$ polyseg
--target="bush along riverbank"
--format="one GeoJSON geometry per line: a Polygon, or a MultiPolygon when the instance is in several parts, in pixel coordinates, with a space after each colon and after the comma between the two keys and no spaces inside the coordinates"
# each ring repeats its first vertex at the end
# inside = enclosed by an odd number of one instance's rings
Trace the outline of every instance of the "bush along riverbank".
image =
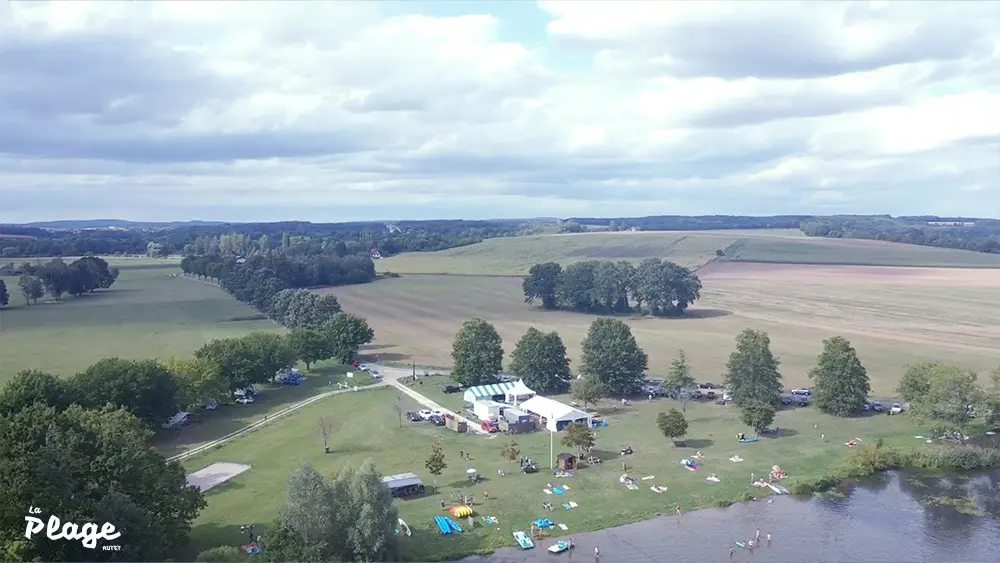
{"type": "Polygon", "coordinates": [[[882,472],[903,469],[914,469],[945,472],[982,470],[1000,467],[1000,449],[962,444],[945,444],[929,445],[911,449],[900,449],[887,446],[880,439],[875,442],[858,446],[844,462],[827,473],[815,479],[792,481],[787,486],[792,494],[810,494],[828,491],[847,479],[865,478],[882,472]]]}

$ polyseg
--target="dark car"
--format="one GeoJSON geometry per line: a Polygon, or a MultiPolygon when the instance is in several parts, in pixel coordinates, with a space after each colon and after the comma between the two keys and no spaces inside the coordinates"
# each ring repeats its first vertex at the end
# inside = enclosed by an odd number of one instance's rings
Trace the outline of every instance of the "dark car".
{"type": "Polygon", "coordinates": [[[442,388],[443,393],[450,394],[456,393],[460,392],[460,388],[454,385],[447,385],[442,388]]]}
{"type": "Polygon", "coordinates": [[[407,419],[413,422],[419,422],[423,421],[423,420],[418,413],[412,412],[407,412],[406,415],[407,419]]]}
{"type": "Polygon", "coordinates": [[[444,426],[445,422],[444,418],[438,415],[432,415],[428,420],[434,424],[436,426],[444,426]]]}
{"type": "Polygon", "coordinates": [[[716,385],[713,383],[700,383],[699,385],[698,383],[698,388],[704,390],[712,390],[717,389],[716,385]]]}

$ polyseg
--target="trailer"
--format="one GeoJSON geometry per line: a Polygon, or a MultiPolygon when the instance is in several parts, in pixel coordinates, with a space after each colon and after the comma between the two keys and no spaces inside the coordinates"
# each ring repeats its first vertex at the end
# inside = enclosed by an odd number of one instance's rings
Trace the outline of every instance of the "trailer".
{"type": "Polygon", "coordinates": [[[404,498],[422,494],[426,491],[425,486],[420,478],[415,473],[404,473],[395,475],[386,476],[382,478],[382,483],[388,487],[393,497],[400,498],[404,498]]]}
{"type": "Polygon", "coordinates": [[[448,429],[461,433],[466,433],[468,430],[468,426],[466,422],[458,419],[450,414],[444,415],[445,425],[448,429]]]}

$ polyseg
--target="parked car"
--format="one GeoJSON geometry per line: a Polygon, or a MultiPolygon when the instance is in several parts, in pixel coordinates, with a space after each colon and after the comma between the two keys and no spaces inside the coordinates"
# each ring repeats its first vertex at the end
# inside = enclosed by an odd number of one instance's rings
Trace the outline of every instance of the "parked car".
{"type": "Polygon", "coordinates": [[[434,414],[427,419],[436,426],[444,426],[445,422],[444,418],[440,415],[434,414]]]}
{"type": "Polygon", "coordinates": [[[379,380],[383,378],[383,375],[378,371],[373,369],[368,372],[373,379],[379,380]]]}
{"type": "Polygon", "coordinates": [[[900,403],[893,403],[890,409],[889,414],[898,414],[902,413],[904,409],[900,403]]]}
{"type": "Polygon", "coordinates": [[[722,400],[728,402],[732,401],[733,400],[732,393],[727,390],[723,392],[722,400]]]}
{"type": "Polygon", "coordinates": [[[788,395],[782,395],[780,400],[782,405],[787,406],[791,405],[793,401],[793,397],[788,395]]]}
{"type": "Polygon", "coordinates": [[[499,427],[496,421],[490,420],[482,422],[481,427],[482,430],[492,434],[499,432],[499,427]]]}
{"type": "Polygon", "coordinates": [[[704,393],[705,397],[709,400],[715,400],[717,395],[715,390],[713,389],[711,390],[706,390],[704,393]]]}
{"type": "Polygon", "coordinates": [[[811,388],[797,388],[791,390],[791,395],[806,396],[811,396],[811,388]]]}
{"type": "Polygon", "coordinates": [[[452,385],[445,385],[442,390],[443,393],[450,394],[456,393],[460,392],[460,388],[458,386],[452,385]]]}
{"type": "Polygon", "coordinates": [[[426,420],[430,418],[434,413],[434,412],[429,409],[422,409],[418,411],[418,415],[424,420],[426,420]]]}
{"type": "Polygon", "coordinates": [[[502,383],[506,383],[518,381],[518,377],[508,374],[500,374],[498,377],[498,381],[502,383]]]}
{"type": "Polygon", "coordinates": [[[252,395],[247,395],[236,398],[236,403],[245,405],[254,403],[254,399],[252,395]]]}
{"type": "Polygon", "coordinates": [[[407,412],[406,415],[407,419],[411,421],[412,422],[418,422],[426,420],[419,414],[415,412],[407,412]]]}
{"type": "Polygon", "coordinates": [[[885,409],[884,405],[881,402],[877,401],[873,401],[869,404],[871,405],[871,409],[876,412],[883,412],[885,409]]]}
{"type": "Polygon", "coordinates": [[[699,385],[698,383],[698,388],[704,390],[712,390],[717,389],[716,385],[713,383],[700,383],[699,385]]]}
{"type": "Polygon", "coordinates": [[[357,365],[358,369],[359,369],[364,372],[368,372],[371,368],[366,364],[360,364],[358,367],[357,365]]]}
{"type": "Polygon", "coordinates": [[[648,380],[644,383],[643,388],[643,393],[648,394],[658,395],[662,394],[664,389],[665,381],[661,379],[655,379],[653,380],[648,380]]]}

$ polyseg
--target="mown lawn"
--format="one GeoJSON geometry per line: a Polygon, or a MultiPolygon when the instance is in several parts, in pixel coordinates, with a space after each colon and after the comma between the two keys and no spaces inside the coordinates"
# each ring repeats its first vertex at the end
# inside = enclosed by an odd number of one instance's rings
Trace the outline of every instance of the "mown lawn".
{"type": "MultiPolygon", "coordinates": [[[[780,412],[775,424],[782,429],[780,436],[745,445],[735,442],[736,433],[746,430],[738,420],[738,409],[710,404],[689,404],[689,448],[676,448],[656,431],[655,413],[677,405],[672,401],[643,402],[624,407],[608,405],[602,411],[610,425],[597,431],[597,454],[606,461],[600,465],[581,469],[571,478],[555,478],[548,472],[521,476],[517,464],[501,460],[500,451],[508,437],[497,435],[490,437],[458,435],[442,428],[396,420],[395,404],[407,411],[420,408],[394,390],[378,390],[325,399],[267,427],[184,463],[191,472],[218,461],[252,464],[253,469],[207,494],[208,505],[195,523],[189,556],[214,545],[239,543],[241,523],[270,524],[282,504],[289,475],[304,460],[331,479],[346,463],[357,465],[372,457],[384,474],[415,472],[429,484],[434,482],[423,466],[431,445],[438,440],[446,451],[448,467],[439,479],[440,491],[415,500],[397,501],[401,514],[415,534],[405,541],[407,560],[445,560],[512,544],[511,531],[529,529],[529,522],[542,516],[567,525],[569,534],[592,530],[672,512],[679,503],[686,511],[762,493],[749,485],[750,474],[766,475],[773,464],[780,465],[789,475],[786,485],[818,478],[852,451],[843,444],[856,436],[867,442],[882,436],[888,445],[919,446],[918,432],[907,416],[875,416],[849,420],[832,418],[807,408],[780,412]],[[476,496],[478,515],[498,517],[500,525],[442,537],[431,519],[442,513],[440,499],[449,499],[458,491],[476,496]],[[628,490],[617,481],[622,472],[619,448],[630,444],[637,452],[626,459],[629,475],[638,478],[653,474],[653,479],[639,480],[640,490],[628,490]],[[324,455],[317,422],[322,415],[336,421],[330,455],[324,455]],[[690,473],[679,464],[680,459],[698,450],[707,456],[700,471],[690,473]],[[464,472],[472,466],[488,480],[470,487],[464,472]],[[549,483],[569,486],[569,492],[561,496],[544,494],[542,490],[549,483]],[[650,490],[651,485],[667,486],[667,492],[659,495],[650,490]],[[573,500],[579,507],[566,511],[559,505],[573,500]],[[542,510],[544,501],[557,505],[554,513],[542,510]],[[709,484],[705,478],[714,472],[722,482],[709,484]],[[471,453],[471,461],[459,460],[459,451],[471,453]],[[727,459],[736,454],[746,460],[737,464],[727,459]],[[489,489],[489,500],[482,503],[483,489],[489,489]],[[498,477],[497,469],[505,469],[506,476],[498,477]]],[[[546,465],[551,444],[547,432],[517,437],[522,452],[546,465]]],[[[555,438],[555,454],[565,450],[555,438]]]]}
{"type": "Polygon", "coordinates": [[[16,278],[6,278],[12,307],[0,309],[0,385],[22,369],[39,369],[63,376],[73,375],[103,357],[116,356],[132,359],[185,357],[213,338],[241,336],[254,331],[279,331],[283,329],[264,318],[250,307],[234,300],[217,287],[175,275],[181,270],[172,264],[148,267],[151,262],[139,260],[135,265],[144,267],[122,268],[119,279],[111,289],[84,296],[26,306],[18,291],[16,278]]]}

